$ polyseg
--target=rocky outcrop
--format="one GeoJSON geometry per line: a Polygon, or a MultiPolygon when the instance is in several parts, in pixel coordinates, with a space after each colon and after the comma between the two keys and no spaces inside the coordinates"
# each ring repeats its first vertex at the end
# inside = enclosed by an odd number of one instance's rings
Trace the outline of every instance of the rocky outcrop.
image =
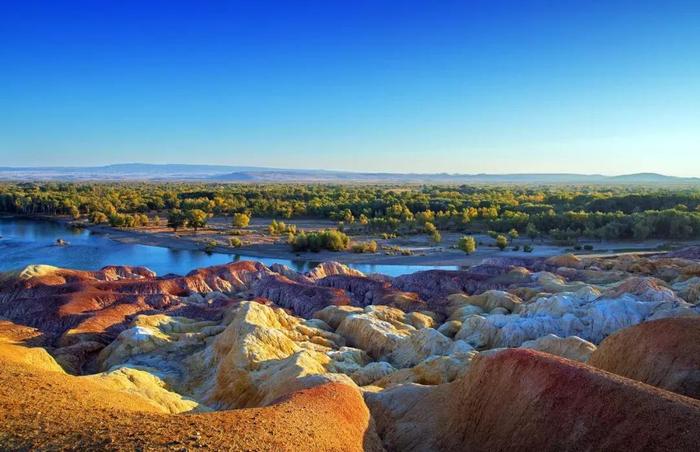
{"type": "Polygon", "coordinates": [[[611,298],[617,298],[626,295],[633,295],[642,300],[648,301],[669,302],[677,302],[681,300],[664,282],[658,279],[649,277],[633,277],[625,280],[620,284],[606,292],[605,295],[611,298]]]}
{"type": "Polygon", "coordinates": [[[665,257],[686,259],[696,261],[700,261],[700,246],[691,246],[682,249],[665,254],[665,257]]]}
{"type": "Polygon", "coordinates": [[[523,342],[533,340],[551,334],[562,337],[577,336],[595,344],[616,331],[642,322],[667,315],[678,316],[686,312],[691,316],[694,312],[688,304],[682,301],[646,301],[657,299],[655,295],[645,294],[646,300],[627,293],[617,298],[599,297],[597,291],[584,287],[575,292],[563,292],[553,295],[540,297],[533,301],[520,307],[517,314],[507,314],[471,315],[464,318],[460,329],[454,338],[464,340],[474,347],[482,349],[505,347],[519,347],[523,342]]]}
{"type": "Polygon", "coordinates": [[[331,305],[335,306],[350,305],[351,300],[347,293],[342,290],[305,283],[293,281],[281,275],[274,275],[264,279],[255,285],[253,289],[254,296],[265,298],[285,308],[289,309],[297,315],[308,319],[317,311],[331,305]]]}
{"type": "Polygon", "coordinates": [[[205,364],[202,370],[215,369],[213,376],[208,377],[212,385],[202,396],[212,407],[240,408],[264,405],[296,389],[295,384],[297,380],[310,375],[323,374],[331,359],[311,345],[313,334],[322,339],[330,333],[301,327],[299,320],[285,313],[254,302],[244,302],[237,311],[231,322],[213,343],[211,348],[204,351],[195,360],[202,360],[205,364]]]}
{"type": "Polygon", "coordinates": [[[492,312],[496,309],[500,309],[502,313],[508,313],[517,312],[522,304],[522,300],[516,295],[507,292],[496,290],[490,290],[478,295],[468,296],[464,294],[455,294],[448,297],[449,303],[449,311],[452,320],[463,320],[465,316],[460,310],[464,311],[465,306],[467,312],[474,313],[474,310],[468,307],[478,307],[480,312],[492,312]]]}
{"type": "Polygon", "coordinates": [[[576,336],[561,338],[553,334],[552,334],[530,341],[524,342],[520,347],[544,352],[569,359],[581,362],[586,362],[590,359],[591,355],[596,349],[595,345],[576,336]]]}
{"type": "Polygon", "coordinates": [[[319,450],[380,451],[381,446],[366,406],[359,391],[354,387],[340,383],[328,383],[290,394],[263,408],[177,415],[170,414],[180,410],[177,395],[164,390],[151,374],[130,369],[119,370],[103,376],[77,377],[26,362],[5,360],[4,344],[0,341],[0,410],[3,414],[3,421],[0,425],[0,450],[110,450],[196,448],[219,450],[319,450]],[[22,391],[16,390],[18,380],[22,385],[22,391]]]}
{"type": "Polygon", "coordinates": [[[219,292],[236,293],[271,272],[261,264],[250,262],[239,262],[220,266],[197,270],[184,277],[155,278],[155,273],[141,267],[108,267],[96,272],[69,270],[43,266],[33,266],[15,274],[4,275],[4,282],[0,288],[0,315],[19,323],[35,327],[51,338],[59,341],[62,347],[86,340],[107,343],[120,332],[134,315],[155,310],[170,311],[185,309],[202,317],[219,314],[222,303],[209,305],[204,299],[202,306],[190,306],[185,304],[183,299],[193,294],[219,292]]]}
{"type": "Polygon", "coordinates": [[[473,450],[579,450],[584,444],[599,450],[693,450],[700,433],[700,402],[628,380],[588,366],[530,350],[512,349],[477,359],[466,374],[451,383],[437,386],[404,385],[380,392],[368,392],[365,396],[387,450],[441,450],[450,451],[473,450]]]}
{"type": "Polygon", "coordinates": [[[296,390],[330,381],[340,381],[352,385],[351,380],[344,376],[326,376],[333,360],[326,352],[340,349],[344,344],[343,338],[331,332],[316,327],[283,311],[257,302],[246,301],[233,309],[221,323],[168,317],[163,315],[138,317],[130,328],[121,333],[111,344],[100,353],[98,360],[105,371],[118,366],[149,370],[160,376],[171,386],[210,407],[217,408],[241,408],[265,405],[282,396],[296,390]],[[321,375],[315,379],[305,378],[321,375]]]}
{"type": "Polygon", "coordinates": [[[601,369],[693,398],[700,399],[700,317],[693,318],[672,318],[652,321],[619,331],[605,339],[591,357],[590,364],[601,369]]]}
{"type": "Polygon", "coordinates": [[[572,254],[564,254],[566,255],[554,256],[549,258],[545,260],[544,264],[547,266],[557,268],[561,267],[578,269],[583,268],[584,264],[580,258],[572,254]]]}
{"type": "Polygon", "coordinates": [[[385,317],[378,315],[374,312],[362,312],[364,313],[351,314],[344,318],[336,330],[337,333],[345,338],[348,344],[366,351],[373,359],[378,359],[389,354],[393,351],[402,343],[403,339],[407,337],[415,331],[415,328],[398,322],[391,322],[385,317]]]}
{"type": "MultiPolygon", "coordinates": [[[[207,410],[235,413],[235,428],[216,412],[199,426],[218,421],[221,435],[207,438],[206,446],[238,445],[266,449],[302,448],[339,449],[337,439],[323,436],[336,429],[352,449],[377,447],[365,406],[356,404],[361,386],[389,450],[577,449],[583,444],[598,449],[687,447],[696,431],[697,402],[671,391],[697,398],[698,368],[694,322],[700,317],[698,263],[689,258],[656,256],[644,257],[527,259],[495,258],[464,271],[431,271],[395,278],[362,275],[336,263],[321,265],[306,276],[278,264],[269,268],[254,262],[238,262],[159,278],[147,269],[136,267],[108,267],[93,273],[38,266],[0,276],[0,315],[22,320],[27,327],[0,320],[0,378],[40,381],[39,388],[75,394],[58,382],[84,386],[89,402],[80,402],[79,413],[116,410],[138,413],[140,421],[168,432],[180,419],[167,424],[140,414],[149,413],[171,418],[172,413],[184,413],[193,426],[207,410]],[[286,405],[277,411],[281,399],[307,404],[307,393],[324,401],[305,405],[343,426],[319,424],[311,413],[286,405]],[[289,425],[289,417],[317,428],[305,443],[295,443],[299,430],[289,425]],[[586,362],[664,389],[659,389],[581,364],[586,362]],[[652,431],[652,414],[665,419],[652,431]],[[269,430],[263,437],[256,437],[260,424],[269,430]],[[284,429],[291,439],[280,440],[277,431],[284,429]],[[94,375],[75,378],[64,371],[94,375]],[[245,429],[247,437],[234,434],[245,429]]],[[[196,447],[199,442],[154,445],[150,430],[143,430],[144,443],[129,443],[134,447],[196,447]]],[[[34,438],[32,430],[4,436],[0,440],[34,438]]],[[[18,444],[25,448],[60,447],[50,442],[18,444]]],[[[12,399],[0,384],[0,402],[12,399]]]]}
{"type": "Polygon", "coordinates": [[[352,305],[362,307],[370,305],[389,305],[407,311],[428,310],[428,304],[419,298],[416,293],[400,291],[392,287],[390,283],[386,281],[382,281],[359,276],[335,275],[318,280],[317,285],[323,287],[330,287],[346,291],[352,299],[352,305]]]}
{"type": "Polygon", "coordinates": [[[343,264],[333,261],[326,261],[316,266],[305,275],[308,278],[314,281],[335,275],[341,275],[361,277],[365,276],[362,272],[353,269],[343,264]]]}

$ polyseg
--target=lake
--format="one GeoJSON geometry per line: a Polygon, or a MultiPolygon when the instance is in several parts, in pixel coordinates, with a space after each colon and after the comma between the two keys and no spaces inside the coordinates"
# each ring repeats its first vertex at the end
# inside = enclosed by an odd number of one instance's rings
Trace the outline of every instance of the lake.
{"type": "MultiPolygon", "coordinates": [[[[73,269],[96,270],[108,265],[146,266],[160,275],[171,273],[183,275],[196,268],[222,264],[242,260],[258,261],[268,266],[274,263],[282,264],[301,272],[307,271],[318,262],[214,253],[209,254],[202,251],[178,250],[162,247],[120,243],[103,234],[95,233],[86,229],[75,229],[57,222],[35,220],[20,218],[0,218],[0,271],[19,269],[31,264],[44,264],[73,269]],[[56,239],[62,239],[68,242],[67,246],[56,246],[56,239]]],[[[454,266],[433,266],[350,264],[348,266],[366,273],[379,273],[395,276],[431,269],[459,269],[454,266]]]]}

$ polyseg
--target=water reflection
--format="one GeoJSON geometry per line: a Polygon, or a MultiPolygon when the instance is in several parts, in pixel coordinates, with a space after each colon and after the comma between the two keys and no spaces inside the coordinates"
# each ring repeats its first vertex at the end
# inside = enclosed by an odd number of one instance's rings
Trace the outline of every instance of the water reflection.
{"type": "MultiPolygon", "coordinates": [[[[59,223],[24,219],[0,218],[0,271],[21,268],[30,264],[45,264],[69,268],[92,270],[108,265],[132,265],[146,266],[160,275],[172,273],[185,274],[198,267],[217,265],[240,260],[257,260],[268,266],[274,263],[283,264],[297,271],[307,271],[318,263],[294,259],[259,258],[239,254],[235,255],[216,253],[209,254],[202,251],[180,250],[151,246],[119,243],[102,234],[92,233],[87,229],[69,228],[59,223]],[[55,241],[60,238],[66,240],[71,244],[67,246],[58,246],[55,241]]],[[[394,276],[437,267],[429,266],[353,264],[349,266],[365,273],[381,273],[394,276]]],[[[458,267],[440,267],[439,268],[455,269],[458,267]]]]}

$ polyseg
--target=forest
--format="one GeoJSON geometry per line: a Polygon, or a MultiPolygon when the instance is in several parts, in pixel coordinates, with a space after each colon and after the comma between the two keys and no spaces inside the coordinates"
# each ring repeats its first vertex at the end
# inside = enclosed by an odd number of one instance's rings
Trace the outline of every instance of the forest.
{"type": "Polygon", "coordinates": [[[606,239],[700,239],[700,188],[653,188],[622,186],[491,186],[377,185],[156,183],[74,183],[70,182],[24,183],[0,183],[0,213],[34,216],[70,216],[76,219],[85,218],[94,223],[107,223],[117,227],[138,227],[167,218],[173,227],[205,227],[210,216],[229,216],[238,222],[242,216],[287,220],[298,218],[328,219],[337,223],[338,229],[347,233],[409,234],[442,231],[517,233],[531,238],[546,237],[562,243],[571,243],[581,238],[606,239]]]}

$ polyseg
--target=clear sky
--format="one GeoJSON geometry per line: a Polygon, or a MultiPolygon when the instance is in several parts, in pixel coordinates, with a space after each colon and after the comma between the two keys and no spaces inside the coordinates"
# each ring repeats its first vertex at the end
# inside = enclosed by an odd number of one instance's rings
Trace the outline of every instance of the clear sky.
{"type": "Polygon", "coordinates": [[[133,162],[223,164],[402,172],[567,172],[617,174],[646,171],[700,177],[700,1],[686,1],[498,1],[256,1],[7,1],[0,2],[0,166],[87,165],[133,162]]]}

